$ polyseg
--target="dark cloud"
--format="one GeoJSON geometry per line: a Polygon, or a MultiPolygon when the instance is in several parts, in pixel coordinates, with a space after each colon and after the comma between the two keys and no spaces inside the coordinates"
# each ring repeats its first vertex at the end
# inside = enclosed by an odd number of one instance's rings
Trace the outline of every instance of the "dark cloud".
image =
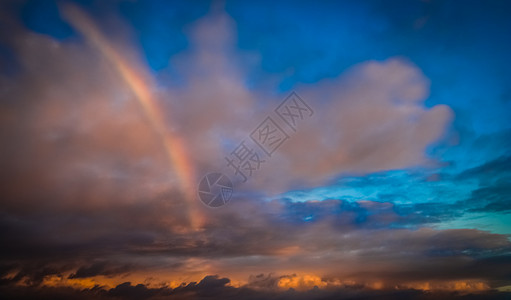
{"type": "Polygon", "coordinates": [[[125,282],[107,291],[107,295],[114,298],[129,299],[147,299],[158,295],[162,295],[169,294],[169,290],[164,288],[157,289],[153,289],[149,288],[142,284],[133,285],[129,282],[125,282]]]}
{"type": "Polygon", "coordinates": [[[70,288],[36,287],[23,288],[15,286],[0,286],[0,293],[9,299],[104,299],[236,299],[316,299],[440,299],[508,299],[510,293],[491,291],[474,293],[454,292],[433,292],[410,289],[392,290],[372,290],[357,286],[320,289],[316,287],[305,291],[297,291],[292,289],[281,291],[256,289],[245,286],[237,288],[227,285],[229,279],[216,276],[207,276],[198,283],[193,282],[173,289],[165,287],[157,288],[152,288],[142,284],[133,285],[129,282],[122,283],[111,289],[99,287],[79,290],[70,288]]]}
{"type": "MultiPolygon", "coordinates": [[[[382,278],[389,285],[442,279],[446,281],[467,280],[483,280],[493,287],[509,284],[509,256],[511,244],[506,236],[474,230],[399,229],[398,223],[410,224],[411,217],[404,218],[395,213],[393,205],[375,202],[352,203],[336,200],[303,203],[259,202],[246,200],[234,203],[222,210],[214,212],[203,231],[195,233],[181,233],[169,230],[158,230],[158,225],[163,219],[155,219],[150,216],[133,214],[130,218],[132,224],[144,224],[147,238],[138,237],[142,231],[125,234],[125,224],[104,223],[103,216],[97,212],[82,213],[82,218],[92,219],[101,224],[102,238],[97,237],[97,228],[89,223],[71,223],[67,220],[54,219],[52,236],[39,241],[29,235],[25,235],[25,243],[15,242],[16,249],[3,250],[2,259],[5,267],[5,280],[39,286],[45,278],[53,276],[71,279],[87,278],[101,275],[120,278],[134,272],[168,272],[178,274],[190,269],[188,261],[198,259],[206,264],[215,263],[217,269],[226,273],[242,271],[246,279],[251,274],[293,268],[299,273],[312,264],[317,272],[327,274],[333,278],[349,278],[361,283],[382,278]],[[89,239],[71,240],[76,232],[89,239]],[[494,258],[493,263],[484,263],[489,256],[494,258]],[[251,269],[250,273],[244,272],[247,267],[251,269]],[[58,241],[57,236],[68,242],[58,241]]],[[[212,292],[230,283],[227,279],[207,277],[192,286],[196,289],[212,292]]],[[[274,287],[283,277],[255,278],[250,285],[255,288],[274,287]]],[[[2,229],[2,245],[13,245],[13,238],[7,233],[12,232],[15,237],[20,230],[13,223],[8,230],[2,229]]],[[[129,216],[139,207],[117,207],[118,214],[129,216]]],[[[144,289],[135,285],[137,292],[144,289]]]]}
{"type": "Polygon", "coordinates": [[[104,261],[102,262],[97,262],[92,264],[88,266],[82,266],[74,273],[69,276],[70,279],[83,278],[91,277],[99,275],[112,275],[116,274],[125,273],[131,269],[129,266],[118,266],[112,267],[108,262],[104,261]]]}
{"type": "Polygon", "coordinates": [[[456,178],[456,180],[463,181],[473,181],[477,182],[477,188],[473,189],[469,198],[463,201],[459,201],[458,205],[463,206],[467,211],[476,212],[492,212],[507,213],[511,208],[511,188],[508,183],[511,182],[511,156],[504,155],[480,165],[461,172],[456,178]]]}
{"type": "Polygon", "coordinates": [[[471,203],[478,203],[479,207],[471,209],[471,211],[480,212],[495,212],[508,213],[511,209],[511,186],[509,186],[509,179],[502,179],[491,186],[485,187],[480,188],[472,192],[472,197],[466,202],[471,203]]]}
{"type": "Polygon", "coordinates": [[[504,156],[499,157],[494,160],[490,161],[478,166],[464,171],[459,174],[456,178],[460,180],[476,178],[481,180],[488,177],[492,178],[499,177],[505,175],[511,175],[511,156],[507,155],[502,155],[504,156]]]}

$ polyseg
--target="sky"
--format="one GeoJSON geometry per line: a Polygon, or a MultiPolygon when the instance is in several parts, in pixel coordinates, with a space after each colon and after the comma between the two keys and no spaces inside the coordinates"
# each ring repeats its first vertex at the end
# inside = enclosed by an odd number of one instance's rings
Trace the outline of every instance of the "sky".
{"type": "Polygon", "coordinates": [[[0,294],[10,299],[263,299],[509,299],[511,295],[511,47],[511,3],[504,1],[421,0],[313,1],[189,1],[9,0],[0,2],[0,294]]]}

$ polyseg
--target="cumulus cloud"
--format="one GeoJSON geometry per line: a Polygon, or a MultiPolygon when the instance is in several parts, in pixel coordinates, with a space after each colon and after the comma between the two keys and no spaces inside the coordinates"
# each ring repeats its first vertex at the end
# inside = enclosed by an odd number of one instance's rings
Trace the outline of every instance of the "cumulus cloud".
{"type": "MultiPolygon", "coordinates": [[[[55,198],[62,199],[78,198],[76,193],[89,194],[87,204],[104,205],[104,198],[123,198],[127,201],[164,191],[166,186],[176,186],[173,171],[166,166],[163,147],[131,93],[109,62],[94,47],[72,42],[60,42],[33,33],[19,32],[14,46],[23,71],[17,78],[2,78],[4,86],[10,87],[2,96],[5,104],[2,110],[2,128],[11,128],[3,133],[2,139],[11,141],[4,151],[3,159],[7,168],[4,177],[11,182],[9,190],[16,194],[16,182],[23,182],[27,194],[40,188],[64,194],[55,198]],[[125,196],[114,195],[120,190],[124,190],[125,196]]],[[[300,94],[315,109],[315,114],[279,151],[251,182],[251,187],[263,191],[283,192],[293,183],[320,184],[337,174],[348,172],[364,173],[379,170],[408,167],[426,163],[425,147],[440,138],[450,118],[450,110],[443,105],[427,109],[421,104],[428,94],[428,81],[414,65],[400,59],[392,59],[385,62],[367,62],[355,67],[342,77],[312,86],[298,88],[300,94]]],[[[226,166],[224,158],[281,99],[266,93],[254,92],[247,89],[243,81],[244,70],[233,63],[234,23],[226,14],[217,12],[201,20],[190,29],[191,51],[177,56],[173,61],[185,80],[182,86],[171,88],[151,87],[163,113],[179,133],[184,137],[198,177],[205,173],[226,166]]],[[[149,74],[140,63],[134,62],[132,67],[142,74],[149,74]]]]}
{"type": "MultiPolygon", "coordinates": [[[[421,165],[426,166],[432,163],[424,154],[425,148],[442,137],[445,129],[452,117],[452,112],[447,106],[439,105],[427,109],[423,103],[429,92],[429,81],[416,66],[401,58],[394,58],[383,62],[374,61],[363,63],[354,67],[339,78],[326,80],[317,84],[298,88],[299,93],[315,110],[315,114],[309,122],[300,127],[298,131],[282,149],[275,163],[269,169],[268,174],[276,174],[290,181],[296,179],[303,183],[320,184],[338,174],[361,174],[384,170],[397,169],[421,165]]],[[[268,175],[269,179],[264,182],[270,186],[279,177],[268,175]]]]}

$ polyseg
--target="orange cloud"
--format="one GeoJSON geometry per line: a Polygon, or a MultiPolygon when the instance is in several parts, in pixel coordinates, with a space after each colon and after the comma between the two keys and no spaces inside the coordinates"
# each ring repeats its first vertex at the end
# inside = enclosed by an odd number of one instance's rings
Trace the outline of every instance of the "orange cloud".
{"type": "Polygon", "coordinates": [[[282,289],[287,289],[292,288],[298,290],[307,290],[311,289],[315,287],[321,288],[327,286],[327,283],[321,279],[321,277],[315,275],[309,274],[303,275],[295,275],[285,276],[281,277],[278,281],[278,287],[282,289]]]}

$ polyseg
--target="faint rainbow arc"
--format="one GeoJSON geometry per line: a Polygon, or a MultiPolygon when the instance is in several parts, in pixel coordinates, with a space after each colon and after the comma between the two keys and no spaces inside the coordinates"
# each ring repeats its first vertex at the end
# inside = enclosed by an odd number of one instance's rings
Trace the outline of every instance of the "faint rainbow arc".
{"type": "Polygon", "coordinates": [[[191,226],[195,228],[199,228],[199,217],[194,208],[194,195],[195,177],[193,165],[187,153],[185,143],[182,137],[168,129],[165,125],[164,117],[158,108],[158,104],[152,96],[149,87],[154,86],[149,80],[134,70],[126,60],[111,46],[85,14],[71,4],[64,8],[64,13],[71,24],[79,30],[104,56],[108,61],[114,65],[119,74],[135,95],[152,127],[162,139],[163,145],[171,163],[177,174],[182,189],[187,199],[191,226]]]}

